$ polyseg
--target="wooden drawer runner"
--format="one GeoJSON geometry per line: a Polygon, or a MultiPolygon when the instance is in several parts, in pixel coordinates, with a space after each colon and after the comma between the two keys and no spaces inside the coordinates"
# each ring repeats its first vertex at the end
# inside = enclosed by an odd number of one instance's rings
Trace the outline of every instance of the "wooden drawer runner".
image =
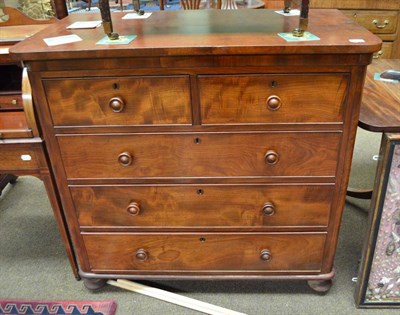
{"type": "Polygon", "coordinates": [[[155,227],[159,228],[172,227],[228,227],[241,226],[245,227],[282,226],[327,226],[329,217],[334,187],[333,185],[200,185],[178,186],[171,185],[159,186],[82,186],[70,187],[74,202],[79,224],[84,227],[155,227]]]}
{"type": "Polygon", "coordinates": [[[37,159],[36,154],[32,149],[29,144],[18,143],[20,144],[14,144],[0,145],[0,171],[4,170],[8,170],[19,169],[17,170],[26,169],[35,169],[38,167],[38,163],[37,159]]]}
{"type": "Polygon", "coordinates": [[[221,75],[199,76],[200,97],[202,124],[209,124],[287,123],[308,122],[343,122],[343,104],[346,93],[349,77],[344,74],[332,74],[326,75],[314,74],[312,75],[221,75]],[[318,88],[325,93],[316,93],[316,82],[318,82],[318,88]]]}
{"type": "Polygon", "coordinates": [[[201,233],[194,234],[184,233],[132,233],[128,234],[116,233],[101,234],[91,233],[82,233],[92,271],[120,271],[127,272],[162,271],[166,272],[171,271],[258,271],[262,272],[275,271],[283,272],[288,271],[320,271],[325,241],[325,233],[292,233],[288,234],[276,233],[201,233]]]}
{"type": "Polygon", "coordinates": [[[171,76],[159,77],[150,77],[122,77],[108,78],[70,79],[44,80],[44,85],[54,125],[58,126],[113,125],[151,125],[174,124],[192,124],[189,76],[171,76]]]}
{"type": "Polygon", "coordinates": [[[243,133],[171,134],[137,134],[115,135],[81,135],[71,136],[65,135],[57,136],[66,173],[69,179],[90,178],[127,178],[150,177],[204,177],[215,176],[219,177],[244,176],[335,176],[341,132],[260,132],[251,134],[243,133]]]}
{"type": "Polygon", "coordinates": [[[396,11],[374,11],[352,10],[343,10],[342,12],[349,17],[353,18],[358,24],[366,28],[372,32],[376,34],[390,34],[395,33],[397,28],[398,14],[396,11]]]}

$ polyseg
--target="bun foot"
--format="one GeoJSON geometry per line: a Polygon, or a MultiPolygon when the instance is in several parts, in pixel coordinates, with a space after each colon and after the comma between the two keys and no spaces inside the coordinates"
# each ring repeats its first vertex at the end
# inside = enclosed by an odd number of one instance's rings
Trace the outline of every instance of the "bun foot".
{"type": "Polygon", "coordinates": [[[105,279],[100,279],[96,278],[96,279],[85,278],[83,279],[84,285],[85,287],[90,290],[97,290],[101,288],[106,284],[107,280],[105,279]]]}
{"type": "Polygon", "coordinates": [[[330,279],[328,280],[311,280],[307,281],[308,284],[310,288],[319,293],[327,293],[330,289],[332,285],[332,280],[330,279]]]}

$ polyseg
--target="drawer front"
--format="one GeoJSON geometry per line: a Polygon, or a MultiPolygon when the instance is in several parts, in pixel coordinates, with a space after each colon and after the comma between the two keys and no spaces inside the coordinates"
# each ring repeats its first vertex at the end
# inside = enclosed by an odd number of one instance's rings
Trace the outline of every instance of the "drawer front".
{"type": "Polygon", "coordinates": [[[188,76],[169,76],[165,77],[128,77],[77,79],[43,80],[54,125],[58,126],[113,125],[152,125],[175,124],[192,124],[191,113],[190,86],[188,76]]]}
{"type": "Polygon", "coordinates": [[[90,178],[132,178],[155,177],[194,177],[269,176],[335,176],[340,137],[340,132],[303,132],[291,133],[287,132],[265,133],[261,132],[254,134],[239,133],[191,134],[148,134],[125,135],[59,136],[58,141],[66,173],[69,179],[90,178]]]}
{"type": "Polygon", "coordinates": [[[391,42],[383,42],[382,45],[382,47],[380,51],[374,53],[373,58],[376,59],[381,59],[379,58],[386,59],[390,59],[392,55],[393,47],[393,43],[391,42]]]}
{"type": "Polygon", "coordinates": [[[29,169],[34,169],[38,168],[38,163],[35,152],[27,145],[21,144],[16,144],[14,145],[0,145],[0,171],[4,170],[29,169]]]}
{"type": "Polygon", "coordinates": [[[335,74],[325,75],[315,74],[313,75],[237,75],[199,76],[200,97],[202,124],[240,124],[265,123],[326,122],[343,122],[343,105],[347,90],[348,76],[344,74],[335,74]],[[316,93],[316,86],[325,93],[316,93]]]}
{"type": "Polygon", "coordinates": [[[32,138],[32,131],[29,127],[24,111],[5,111],[0,113],[0,139],[23,138],[32,138]]]}
{"type": "Polygon", "coordinates": [[[115,234],[94,234],[83,233],[83,237],[89,259],[90,265],[93,271],[122,271],[126,272],[167,271],[183,272],[188,271],[258,271],[262,272],[275,271],[320,271],[325,241],[325,234],[275,233],[236,234],[232,233],[205,233],[191,234],[185,233],[153,234],[149,233],[115,234]]]}
{"type": "Polygon", "coordinates": [[[398,15],[397,11],[373,11],[345,10],[342,12],[349,17],[353,18],[358,24],[366,28],[372,32],[376,34],[391,34],[396,32],[398,15]]]}
{"type": "Polygon", "coordinates": [[[327,226],[329,218],[332,197],[334,188],[333,184],[324,186],[312,185],[252,185],[228,186],[224,185],[156,186],[114,186],[70,187],[74,202],[79,224],[85,227],[159,227],[229,227],[240,226],[244,227],[293,226],[327,226]]]}
{"type": "Polygon", "coordinates": [[[8,95],[0,95],[0,111],[5,110],[16,110],[23,109],[22,98],[21,94],[12,94],[8,95]]]}

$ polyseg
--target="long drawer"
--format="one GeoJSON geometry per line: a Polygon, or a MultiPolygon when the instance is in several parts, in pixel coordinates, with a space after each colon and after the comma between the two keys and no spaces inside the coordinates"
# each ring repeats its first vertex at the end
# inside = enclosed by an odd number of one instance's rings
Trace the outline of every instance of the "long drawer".
{"type": "Polygon", "coordinates": [[[392,34],[396,33],[397,26],[398,20],[398,13],[395,11],[379,11],[357,10],[343,10],[342,12],[349,17],[355,20],[359,24],[372,32],[376,34],[392,34]]]}
{"type": "Polygon", "coordinates": [[[106,77],[79,79],[60,79],[44,80],[43,84],[46,92],[53,122],[55,126],[79,126],[102,125],[152,125],[175,124],[192,124],[192,119],[189,76],[139,76],[137,77],[106,77]]]}
{"type": "Polygon", "coordinates": [[[92,233],[82,233],[92,272],[123,272],[130,273],[152,271],[174,272],[197,271],[237,271],[241,272],[250,271],[268,272],[303,271],[320,272],[326,235],[322,233],[292,233],[288,234],[278,233],[200,233],[196,234],[182,233],[133,233],[129,234],[115,233],[102,234],[92,233]]]}
{"type": "Polygon", "coordinates": [[[292,176],[335,176],[341,132],[261,132],[252,133],[157,134],[81,135],[58,135],[58,141],[66,173],[69,179],[90,178],[189,177],[292,176]]]}
{"type": "Polygon", "coordinates": [[[6,144],[0,145],[0,170],[20,170],[35,169],[39,167],[37,157],[35,152],[32,148],[30,144],[19,143],[17,144],[6,144]]]}
{"type": "Polygon", "coordinates": [[[79,223],[83,227],[155,227],[159,228],[212,227],[262,227],[324,226],[328,224],[334,185],[192,185],[184,186],[168,185],[146,186],[141,185],[133,186],[76,186],[70,187],[79,223]]]}
{"type": "Polygon", "coordinates": [[[327,75],[317,74],[307,75],[217,75],[199,76],[199,83],[202,124],[241,124],[280,123],[319,122],[343,122],[343,106],[349,79],[347,74],[331,74],[327,75]],[[324,90],[324,93],[316,93],[316,89],[324,90]],[[314,85],[318,81],[318,88],[314,85]]]}

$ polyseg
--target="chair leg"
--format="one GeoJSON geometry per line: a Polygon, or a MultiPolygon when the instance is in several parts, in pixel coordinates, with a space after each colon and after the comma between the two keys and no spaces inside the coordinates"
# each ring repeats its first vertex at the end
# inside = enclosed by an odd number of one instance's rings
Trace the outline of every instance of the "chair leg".
{"type": "Polygon", "coordinates": [[[10,174],[0,174],[0,196],[3,190],[9,183],[14,184],[16,181],[18,177],[14,175],[10,174]]]}

